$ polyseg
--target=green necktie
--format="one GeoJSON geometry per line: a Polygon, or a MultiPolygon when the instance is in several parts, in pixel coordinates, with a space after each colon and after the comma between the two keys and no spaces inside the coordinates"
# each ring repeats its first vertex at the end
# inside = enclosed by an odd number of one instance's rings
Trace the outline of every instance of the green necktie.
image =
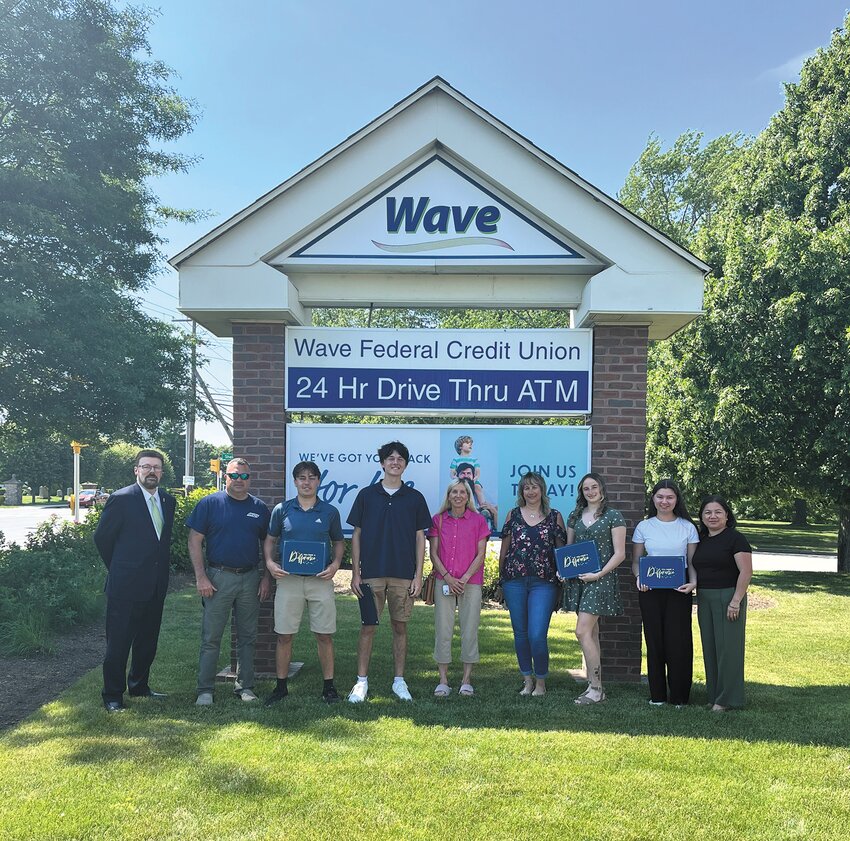
{"type": "Polygon", "coordinates": [[[163,525],[163,519],[159,509],[152,496],[149,499],[150,508],[153,521],[158,538],[162,537],[161,536],[163,525]]]}

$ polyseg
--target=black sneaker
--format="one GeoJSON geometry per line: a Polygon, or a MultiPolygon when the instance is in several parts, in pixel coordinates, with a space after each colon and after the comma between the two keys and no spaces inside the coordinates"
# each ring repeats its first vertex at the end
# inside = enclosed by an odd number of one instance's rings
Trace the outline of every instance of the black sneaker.
{"type": "Polygon", "coordinates": [[[341,699],[335,687],[332,686],[322,692],[322,699],[327,703],[336,703],[342,700],[341,699]]]}
{"type": "Polygon", "coordinates": [[[282,692],[275,688],[271,694],[265,701],[265,706],[269,706],[273,705],[278,702],[283,700],[288,694],[286,691],[282,692]]]}

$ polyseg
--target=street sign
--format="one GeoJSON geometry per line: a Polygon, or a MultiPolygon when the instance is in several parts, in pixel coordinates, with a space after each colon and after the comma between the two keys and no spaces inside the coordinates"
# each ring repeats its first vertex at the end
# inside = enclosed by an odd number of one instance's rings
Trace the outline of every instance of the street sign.
{"type": "Polygon", "coordinates": [[[195,486],[195,475],[183,475],[182,480],[183,478],[182,485],[185,486],[195,486]]]}

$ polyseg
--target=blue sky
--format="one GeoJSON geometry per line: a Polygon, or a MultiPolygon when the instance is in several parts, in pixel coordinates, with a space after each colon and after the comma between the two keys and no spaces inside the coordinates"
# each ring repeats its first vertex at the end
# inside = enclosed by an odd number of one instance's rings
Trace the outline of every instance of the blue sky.
{"type": "MultiPolygon", "coordinates": [[[[189,173],[157,179],[153,185],[164,204],[208,210],[211,218],[199,225],[166,227],[166,253],[171,256],[328,150],[437,74],[602,190],[614,195],[653,132],[667,145],[685,130],[702,131],[708,139],[727,132],[758,133],[783,104],[783,81],[795,81],[804,58],[829,42],[831,31],[843,23],[848,0],[808,0],[781,4],[759,0],[713,0],[712,4],[665,0],[581,2],[543,1],[390,3],[383,0],[299,0],[224,2],[220,0],[163,0],[149,35],[153,56],[174,68],[176,90],[196,102],[201,115],[196,129],[176,146],[199,160],[189,173]]],[[[146,309],[163,319],[177,318],[177,275],[167,268],[147,296],[146,309]]],[[[209,387],[229,403],[229,342],[209,337],[209,387]]],[[[220,427],[200,425],[198,438],[225,443],[220,427]]]]}

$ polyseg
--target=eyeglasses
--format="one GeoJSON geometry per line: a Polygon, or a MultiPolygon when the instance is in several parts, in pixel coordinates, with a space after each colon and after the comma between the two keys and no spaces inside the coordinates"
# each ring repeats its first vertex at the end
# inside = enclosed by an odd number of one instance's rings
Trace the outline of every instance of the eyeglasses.
{"type": "Polygon", "coordinates": [[[140,471],[145,472],[162,472],[163,467],[158,465],[140,464],[136,466],[140,471]]]}
{"type": "Polygon", "coordinates": [[[251,473],[242,472],[244,473],[231,472],[226,474],[230,479],[234,481],[238,479],[247,480],[250,478],[251,473]]]}

